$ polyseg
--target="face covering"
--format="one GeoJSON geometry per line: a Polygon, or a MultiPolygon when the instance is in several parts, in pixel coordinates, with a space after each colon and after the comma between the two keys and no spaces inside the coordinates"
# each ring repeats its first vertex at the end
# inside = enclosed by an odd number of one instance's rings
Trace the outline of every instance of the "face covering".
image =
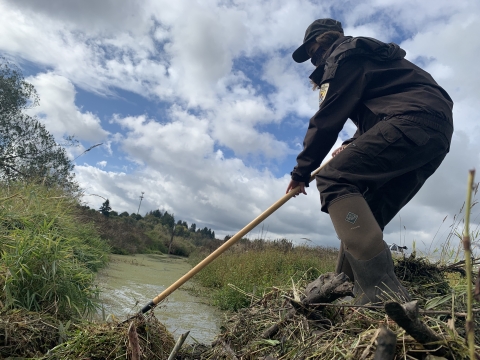
{"type": "Polygon", "coordinates": [[[317,67],[321,62],[323,60],[324,50],[320,47],[319,47],[312,56],[311,59],[312,64],[317,67]]]}

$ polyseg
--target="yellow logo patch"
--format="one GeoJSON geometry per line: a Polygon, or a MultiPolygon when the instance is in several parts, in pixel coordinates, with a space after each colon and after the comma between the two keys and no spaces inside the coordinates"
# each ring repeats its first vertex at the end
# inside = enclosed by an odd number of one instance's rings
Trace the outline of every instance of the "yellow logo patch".
{"type": "Polygon", "coordinates": [[[321,105],[325,98],[326,98],[329,87],[329,83],[325,83],[321,85],[319,93],[319,106],[321,105]]]}

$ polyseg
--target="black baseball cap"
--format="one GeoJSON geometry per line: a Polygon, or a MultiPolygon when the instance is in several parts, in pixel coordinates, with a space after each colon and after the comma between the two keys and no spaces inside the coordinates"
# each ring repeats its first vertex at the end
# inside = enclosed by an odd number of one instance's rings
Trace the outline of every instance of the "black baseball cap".
{"type": "Polygon", "coordinates": [[[306,30],[304,39],[302,45],[296,49],[292,55],[293,59],[298,63],[304,62],[310,58],[306,51],[305,46],[307,43],[314,39],[318,36],[328,31],[337,31],[343,33],[343,30],[341,22],[328,18],[323,19],[318,19],[313,22],[306,30]]]}

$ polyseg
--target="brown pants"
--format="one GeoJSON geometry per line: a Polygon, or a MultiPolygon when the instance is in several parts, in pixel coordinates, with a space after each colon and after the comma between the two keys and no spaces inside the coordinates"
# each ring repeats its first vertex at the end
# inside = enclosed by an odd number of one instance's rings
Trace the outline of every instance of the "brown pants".
{"type": "Polygon", "coordinates": [[[448,152],[453,131],[439,131],[428,126],[422,125],[417,121],[400,117],[396,117],[378,123],[359,137],[328,163],[316,177],[317,187],[320,192],[322,211],[327,212],[329,205],[339,199],[349,196],[362,194],[370,207],[379,225],[382,230],[394,217],[413,197],[439,166],[448,152]]]}

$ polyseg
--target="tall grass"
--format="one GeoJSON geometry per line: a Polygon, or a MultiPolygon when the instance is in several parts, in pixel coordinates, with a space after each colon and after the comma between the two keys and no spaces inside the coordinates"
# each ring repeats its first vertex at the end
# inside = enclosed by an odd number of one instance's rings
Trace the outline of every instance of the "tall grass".
{"type": "Polygon", "coordinates": [[[40,185],[18,183],[0,188],[0,284],[4,290],[0,298],[5,306],[11,308],[19,307],[34,311],[45,311],[61,318],[69,317],[73,314],[83,315],[95,310],[98,291],[94,285],[94,272],[106,264],[108,247],[98,236],[93,226],[78,216],[78,202],[58,189],[48,189],[40,185]]]}
{"type": "MultiPolygon", "coordinates": [[[[251,294],[261,297],[266,290],[279,285],[298,281],[302,278],[313,280],[323,273],[334,270],[338,249],[316,248],[304,246],[294,247],[292,243],[286,240],[270,242],[259,240],[245,244],[239,244],[219,257],[195,276],[196,281],[202,286],[208,289],[207,294],[211,296],[215,305],[225,310],[237,310],[243,307],[249,306],[252,300],[251,294]]],[[[195,262],[202,260],[198,255],[195,262]]]]}

